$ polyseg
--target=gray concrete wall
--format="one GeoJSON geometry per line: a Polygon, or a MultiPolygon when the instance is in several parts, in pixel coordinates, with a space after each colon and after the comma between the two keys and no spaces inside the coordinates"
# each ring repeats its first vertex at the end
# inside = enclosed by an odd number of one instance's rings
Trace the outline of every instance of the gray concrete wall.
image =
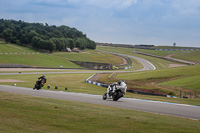
{"type": "Polygon", "coordinates": [[[74,63],[87,68],[89,69],[96,70],[112,70],[113,67],[112,64],[102,63],[89,62],[77,61],[71,61],[74,63]]]}

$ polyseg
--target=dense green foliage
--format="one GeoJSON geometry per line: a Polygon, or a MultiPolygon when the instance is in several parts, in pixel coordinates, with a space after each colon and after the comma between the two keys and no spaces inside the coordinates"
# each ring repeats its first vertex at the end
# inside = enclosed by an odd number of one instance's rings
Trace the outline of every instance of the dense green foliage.
{"type": "Polygon", "coordinates": [[[15,43],[19,45],[30,45],[35,48],[40,49],[42,49],[52,51],[56,51],[54,50],[61,51],[65,51],[67,47],[68,48],[72,48],[77,47],[81,49],[89,48],[90,49],[95,49],[96,45],[94,41],[90,40],[86,35],[74,28],[72,28],[63,25],[58,27],[54,25],[50,26],[48,24],[36,23],[30,23],[24,22],[20,20],[19,21],[13,20],[8,20],[0,19],[0,38],[4,39],[8,42],[15,43]]]}

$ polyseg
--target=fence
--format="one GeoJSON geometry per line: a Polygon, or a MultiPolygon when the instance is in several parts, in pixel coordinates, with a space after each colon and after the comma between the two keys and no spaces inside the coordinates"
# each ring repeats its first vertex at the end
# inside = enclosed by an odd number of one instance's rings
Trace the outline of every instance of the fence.
{"type": "Polygon", "coordinates": [[[0,68],[30,68],[31,66],[20,64],[0,64],[0,68]]]}
{"type": "Polygon", "coordinates": [[[200,51],[200,49],[156,49],[154,50],[167,51],[200,51]]]}

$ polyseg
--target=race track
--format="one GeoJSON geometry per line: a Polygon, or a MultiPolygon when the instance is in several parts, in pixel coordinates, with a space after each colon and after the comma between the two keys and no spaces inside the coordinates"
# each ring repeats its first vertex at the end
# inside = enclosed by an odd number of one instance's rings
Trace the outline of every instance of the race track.
{"type": "MultiPolygon", "coordinates": [[[[96,104],[121,108],[130,109],[147,112],[156,113],[164,115],[168,115],[173,116],[187,118],[191,119],[200,120],[200,106],[196,106],[180,104],[161,102],[157,101],[153,101],[138,99],[126,98],[122,98],[118,101],[117,102],[110,100],[102,100],[102,96],[100,95],[85,94],[68,92],[58,91],[42,90],[36,91],[38,90],[32,90],[32,88],[17,87],[0,85],[0,91],[13,93],[18,94],[28,95],[35,96],[51,98],[64,100],[75,101],[79,102],[96,104]]],[[[70,73],[108,73],[119,72],[117,73],[124,72],[134,72],[139,71],[156,70],[155,66],[146,60],[138,57],[132,56],[128,56],[137,60],[144,66],[141,70],[131,71],[87,71],[65,72],[36,72],[16,73],[18,72],[12,73],[0,73],[0,75],[4,75],[35,74],[49,74],[70,73]]],[[[122,56],[126,56],[128,55],[124,55],[122,56]]]]}
{"type": "Polygon", "coordinates": [[[102,96],[100,95],[96,95],[77,93],[59,91],[41,90],[34,90],[31,88],[8,86],[0,85],[0,91],[4,92],[8,92],[18,94],[28,95],[42,97],[58,99],[65,100],[80,102],[85,103],[90,103],[94,104],[101,105],[116,107],[120,108],[129,109],[147,112],[156,113],[164,115],[168,115],[173,116],[187,118],[191,119],[200,120],[200,106],[196,106],[181,104],[170,103],[164,102],[153,101],[137,99],[127,98],[122,98],[118,101],[106,100],[102,100],[102,96]]]}

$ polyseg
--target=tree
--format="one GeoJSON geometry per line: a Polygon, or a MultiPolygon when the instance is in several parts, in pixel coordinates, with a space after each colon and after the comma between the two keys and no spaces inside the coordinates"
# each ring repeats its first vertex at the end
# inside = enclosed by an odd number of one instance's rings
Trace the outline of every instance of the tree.
{"type": "Polygon", "coordinates": [[[87,48],[90,49],[96,49],[96,43],[93,41],[87,38],[86,40],[87,42],[87,48]]]}
{"type": "Polygon", "coordinates": [[[46,42],[48,47],[47,46],[47,50],[51,51],[50,52],[54,51],[56,47],[54,43],[52,41],[48,41],[46,42]]]}
{"type": "Polygon", "coordinates": [[[69,39],[67,39],[69,43],[69,46],[72,50],[75,46],[75,43],[73,39],[67,38],[69,39]]]}
{"type": "Polygon", "coordinates": [[[60,50],[58,51],[66,50],[66,48],[74,48],[75,46],[81,49],[89,48],[90,49],[95,49],[96,45],[93,41],[86,37],[86,34],[84,34],[80,31],[75,28],[71,28],[63,25],[58,27],[54,25],[50,26],[46,23],[45,24],[39,23],[29,23],[21,21],[0,19],[0,37],[5,39],[8,42],[16,43],[22,45],[31,45],[36,48],[50,50],[60,50]]]}
{"type": "Polygon", "coordinates": [[[35,35],[32,39],[31,43],[33,47],[38,48],[39,48],[39,44],[40,38],[36,36],[35,35]]]}
{"type": "Polygon", "coordinates": [[[13,31],[11,29],[7,28],[3,31],[2,36],[6,41],[7,42],[11,42],[11,38],[13,37],[12,33],[13,31]]]}
{"type": "Polygon", "coordinates": [[[33,37],[38,36],[38,34],[35,30],[31,30],[28,34],[28,40],[29,38],[28,42],[30,43],[31,42],[33,37]]]}
{"type": "Polygon", "coordinates": [[[76,47],[80,48],[82,50],[86,48],[87,47],[87,43],[85,39],[81,38],[78,38],[76,41],[76,47]]]}

